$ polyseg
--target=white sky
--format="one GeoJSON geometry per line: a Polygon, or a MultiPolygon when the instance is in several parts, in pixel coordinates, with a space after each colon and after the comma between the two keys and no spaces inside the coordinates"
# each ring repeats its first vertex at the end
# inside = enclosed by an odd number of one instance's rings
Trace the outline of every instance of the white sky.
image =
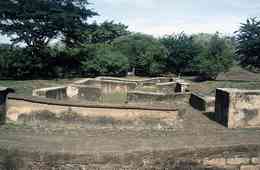
{"type": "MultiPolygon", "coordinates": [[[[240,23],[245,21],[248,17],[260,16],[260,0],[88,0],[91,4],[90,8],[92,8],[101,15],[93,18],[91,21],[96,20],[100,22],[107,20],[113,20],[116,22],[120,22],[129,26],[130,31],[147,33],[158,37],[167,34],[177,33],[183,31],[189,34],[202,32],[209,33],[214,33],[218,31],[225,34],[231,34],[239,28],[240,23]]],[[[0,36],[0,42],[7,42],[7,37],[0,36]]]]}

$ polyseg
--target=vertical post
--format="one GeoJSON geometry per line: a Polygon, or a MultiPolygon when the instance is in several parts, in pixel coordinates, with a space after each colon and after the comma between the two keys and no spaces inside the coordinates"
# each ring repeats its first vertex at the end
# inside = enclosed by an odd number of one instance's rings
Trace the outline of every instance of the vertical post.
{"type": "Polygon", "coordinates": [[[14,91],[13,89],[2,87],[0,87],[0,125],[2,125],[6,123],[6,105],[7,97],[8,93],[13,93],[14,91]]]}

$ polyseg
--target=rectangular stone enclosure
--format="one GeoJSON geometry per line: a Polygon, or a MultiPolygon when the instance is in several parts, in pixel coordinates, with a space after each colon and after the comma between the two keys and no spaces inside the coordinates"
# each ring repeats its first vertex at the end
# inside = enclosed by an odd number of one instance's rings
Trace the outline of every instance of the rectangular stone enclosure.
{"type": "Polygon", "coordinates": [[[216,92],[216,103],[215,105],[216,121],[228,127],[229,128],[259,128],[260,126],[260,90],[249,90],[229,89],[217,89],[216,92]]]}

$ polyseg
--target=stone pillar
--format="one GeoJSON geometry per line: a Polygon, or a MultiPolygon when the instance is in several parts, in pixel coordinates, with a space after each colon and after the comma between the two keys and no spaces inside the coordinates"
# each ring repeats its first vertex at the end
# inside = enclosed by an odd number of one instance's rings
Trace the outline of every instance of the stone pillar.
{"type": "Polygon", "coordinates": [[[6,120],[6,102],[8,93],[13,93],[14,91],[13,89],[2,87],[0,87],[0,125],[1,125],[5,124],[6,120]]]}

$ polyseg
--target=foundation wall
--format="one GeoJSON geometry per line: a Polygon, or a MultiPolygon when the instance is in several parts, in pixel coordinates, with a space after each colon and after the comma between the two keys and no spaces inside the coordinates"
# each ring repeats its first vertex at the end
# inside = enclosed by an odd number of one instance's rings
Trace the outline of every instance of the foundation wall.
{"type": "Polygon", "coordinates": [[[132,91],[127,93],[127,101],[130,103],[138,103],[153,104],[157,104],[164,103],[168,104],[181,103],[188,103],[191,94],[189,93],[178,93],[174,94],[156,93],[146,92],[136,91],[132,91]]]}
{"type": "Polygon", "coordinates": [[[53,123],[57,124],[62,123],[82,124],[87,126],[92,125],[108,125],[115,126],[119,125],[126,126],[134,126],[142,127],[151,126],[158,127],[158,123],[164,126],[169,126],[178,120],[178,110],[171,108],[166,109],[164,108],[140,107],[132,106],[115,106],[95,105],[91,105],[67,103],[55,103],[55,101],[51,102],[51,103],[44,100],[38,99],[37,100],[33,99],[15,97],[11,97],[8,101],[7,110],[7,118],[12,121],[32,124],[53,123]]]}

